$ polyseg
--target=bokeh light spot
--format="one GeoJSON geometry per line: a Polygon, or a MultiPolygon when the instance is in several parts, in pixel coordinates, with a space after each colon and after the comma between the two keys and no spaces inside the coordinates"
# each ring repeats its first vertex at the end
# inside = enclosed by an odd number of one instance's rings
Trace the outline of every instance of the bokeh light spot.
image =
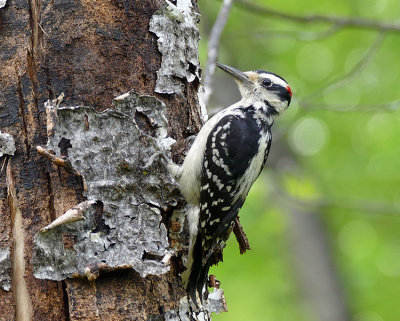
{"type": "Polygon", "coordinates": [[[356,107],[360,101],[360,93],[359,89],[354,87],[346,86],[337,90],[331,91],[324,91],[323,96],[324,102],[327,104],[333,104],[337,103],[338,105],[335,107],[341,107],[342,105],[344,109],[348,109],[352,107],[356,107]]]}
{"type": "Polygon", "coordinates": [[[378,257],[376,262],[377,266],[381,273],[387,276],[391,277],[395,277],[400,276],[400,255],[399,257],[400,250],[400,246],[396,244],[391,245],[389,244],[382,249],[382,251],[378,257]]]}
{"type": "Polygon", "coordinates": [[[276,37],[274,38],[269,38],[268,41],[265,41],[265,38],[261,38],[261,42],[264,46],[266,51],[267,51],[273,54],[282,54],[287,52],[293,48],[296,42],[294,38],[282,38],[276,37]]]}
{"type": "Polygon", "coordinates": [[[334,59],[333,55],[331,51],[328,47],[321,44],[310,44],[305,46],[301,49],[297,55],[297,69],[300,74],[303,78],[314,82],[318,82],[324,79],[329,75],[333,68],[334,59]]]}
{"type": "Polygon", "coordinates": [[[388,114],[381,113],[377,113],[371,117],[367,124],[366,128],[367,132],[374,141],[379,142],[383,142],[386,140],[391,140],[394,136],[396,131],[396,127],[395,120],[392,115],[388,114]]]}
{"type": "Polygon", "coordinates": [[[375,17],[383,12],[387,6],[387,0],[382,0],[378,1],[374,0],[362,0],[364,1],[359,1],[355,2],[357,5],[357,9],[360,13],[362,15],[365,17],[375,17]]]}
{"type": "Polygon", "coordinates": [[[356,321],[383,321],[382,317],[380,315],[373,311],[363,311],[355,315],[353,320],[356,321]]]}
{"type": "Polygon", "coordinates": [[[397,151],[388,152],[378,153],[374,154],[370,159],[366,167],[366,172],[372,177],[380,181],[385,181],[392,182],[400,177],[400,170],[399,172],[400,164],[400,160],[397,151]]]}
{"type": "Polygon", "coordinates": [[[327,142],[329,138],[329,130],[325,123],[321,120],[309,117],[305,117],[296,122],[292,127],[290,133],[289,140],[290,144],[295,151],[300,154],[310,156],[318,153],[324,146],[327,142]]]}

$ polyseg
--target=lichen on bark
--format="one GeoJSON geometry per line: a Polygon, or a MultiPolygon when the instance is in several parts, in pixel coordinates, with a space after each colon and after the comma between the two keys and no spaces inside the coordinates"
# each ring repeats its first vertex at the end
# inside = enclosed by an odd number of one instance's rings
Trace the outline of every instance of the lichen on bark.
{"type": "Polygon", "coordinates": [[[8,248],[0,248],[0,287],[7,291],[9,291],[11,287],[11,264],[10,249],[8,248]]]}
{"type": "Polygon", "coordinates": [[[15,143],[13,138],[10,134],[4,133],[2,133],[0,130],[0,157],[1,157],[6,154],[7,155],[14,155],[15,150],[16,152],[15,143]]]}
{"type": "Polygon", "coordinates": [[[180,79],[184,79],[188,82],[193,82],[196,78],[200,80],[200,66],[198,58],[198,44],[200,37],[197,25],[199,21],[200,15],[194,9],[190,0],[178,0],[175,5],[169,1],[165,1],[163,8],[156,12],[152,17],[150,23],[150,31],[156,34],[158,38],[157,42],[158,48],[162,55],[162,61],[160,69],[157,72],[157,79],[155,91],[159,93],[182,93],[183,84],[180,79]]]}
{"type": "MultiPolygon", "coordinates": [[[[9,291],[11,287],[12,280],[11,275],[12,266],[11,257],[11,252],[9,247],[0,247],[0,287],[7,291],[9,291]]],[[[6,155],[13,156],[16,150],[14,139],[12,135],[5,133],[0,132],[0,173],[1,175],[7,160],[6,155]]],[[[0,193],[0,198],[5,198],[6,195],[3,189],[0,193]]],[[[0,6],[1,8],[1,1],[0,6]]]]}
{"type": "Polygon", "coordinates": [[[193,309],[188,301],[187,297],[180,298],[179,307],[177,310],[171,310],[166,312],[164,316],[165,321],[194,321],[192,320],[201,321],[211,321],[211,313],[217,313],[226,312],[227,308],[223,294],[223,290],[219,289],[214,289],[209,295],[207,300],[203,306],[198,309],[193,309]]]}
{"type": "Polygon", "coordinates": [[[33,263],[35,277],[59,280],[74,276],[87,274],[88,270],[96,270],[100,266],[115,267],[131,267],[144,277],[149,274],[157,275],[166,273],[170,268],[160,261],[170,252],[167,236],[167,230],[162,220],[167,208],[174,206],[179,195],[175,181],[169,174],[165,162],[156,159],[148,169],[141,168],[156,151],[168,153],[174,140],[167,135],[168,122],[165,117],[165,105],[152,96],[140,96],[132,91],[114,100],[114,108],[99,112],[89,107],[64,107],[56,108],[51,102],[47,103],[48,116],[56,114],[52,128],[53,134],[49,139],[47,149],[67,157],[73,169],[81,174],[86,185],[85,198],[94,203],[82,210],[82,220],[59,225],[37,234],[34,240],[35,245],[33,263]]]}

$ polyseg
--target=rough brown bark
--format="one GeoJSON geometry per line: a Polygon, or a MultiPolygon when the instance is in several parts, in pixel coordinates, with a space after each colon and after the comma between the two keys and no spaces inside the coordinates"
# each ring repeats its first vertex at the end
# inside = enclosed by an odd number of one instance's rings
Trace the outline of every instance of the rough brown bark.
{"type": "Polygon", "coordinates": [[[71,320],[99,320],[99,315],[108,320],[135,320],[140,321],[153,320],[159,320],[161,315],[167,311],[177,308],[176,303],[177,298],[182,297],[183,293],[178,284],[174,284],[177,278],[171,273],[161,276],[150,276],[144,280],[137,272],[125,270],[115,273],[108,273],[104,275],[96,281],[90,282],[86,280],[73,279],[68,281],[67,290],[69,296],[76,299],[71,301],[70,310],[71,320]]]}
{"type": "MultiPolygon", "coordinates": [[[[165,1],[126,1],[122,0],[88,1],[16,0],[7,2],[5,7],[0,9],[0,130],[14,136],[16,151],[9,164],[16,192],[15,199],[7,198],[7,187],[5,170],[1,171],[0,184],[0,248],[7,248],[15,253],[15,240],[13,234],[15,216],[9,202],[13,201],[18,205],[22,218],[25,269],[23,273],[33,320],[151,320],[151,315],[159,315],[168,309],[175,308],[179,299],[183,294],[178,282],[174,263],[167,275],[142,278],[136,271],[109,272],[90,282],[85,279],[75,279],[58,282],[38,279],[33,276],[32,263],[33,236],[42,228],[66,211],[84,200],[83,193],[84,186],[80,176],[57,167],[36,152],[36,146],[47,144],[47,119],[44,102],[64,93],[63,104],[92,106],[97,110],[110,109],[113,98],[132,89],[141,95],[152,95],[165,103],[169,135],[177,141],[172,150],[175,161],[180,161],[185,144],[184,139],[198,130],[202,124],[197,99],[198,79],[191,82],[179,79],[183,86],[183,94],[158,94],[154,92],[156,81],[162,58],[158,49],[156,36],[148,30],[151,16],[164,5],[165,1]]],[[[22,308],[13,286],[9,291],[0,289],[0,320],[12,320],[22,308]]],[[[68,151],[68,141],[65,146],[59,146],[66,156],[68,151]]],[[[14,269],[11,273],[13,285],[16,277],[14,269]]],[[[1,164],[6,156],[0,158],[1,164]]]]}

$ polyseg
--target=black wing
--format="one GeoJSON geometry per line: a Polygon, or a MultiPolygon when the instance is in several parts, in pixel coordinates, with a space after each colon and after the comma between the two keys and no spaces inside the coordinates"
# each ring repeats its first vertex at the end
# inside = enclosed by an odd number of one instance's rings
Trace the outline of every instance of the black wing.
{"type": "Polygon", "coordinates": [[[258,151],[259,140],[261,136],[262,129],[252,117],[244,117],[229,115],[222,118],[210,133],[206,146],[204,159],[209,161],[204,161],[201,183],[202,189],[200,193],[200,222],[198,235],[193,251],[194,262],[189,280],[188,289],[193,300],[196,301],[196,288],[200,296],[207,277],[209,268],[212,263],[212,255],[217,244],[221,243],[226,237],[227,232],[244,202],[246,195],[238,195],[237,182],[244,174],[248,168],[251,161],[258,151]]]}
{"type": "MultiPolygon", "coordinates": [[[[261,134],[261,130],[254,118],[250,117],[243,118],[230,115],[222,118],[214,129],[210,134],[206,146],[205,155],[205,159],[211,159],[214,161],[204,162],[203,169],[203,174],[201,182],[202,188],[200,195],[200,204],[203,204],[200,213],[200,221],[206,222],[204,228],[200,226],[200,231],[205,242],[203,249],[210,249],[218,238],[223,237],[242,206],[246,195],[243,197],[237,196],[237,182],[245,173],[249,166],[250,162],[258,152],[258,144],[261,134]]],[[[203,253],[203,259],[208,253],[203,253]]]]}

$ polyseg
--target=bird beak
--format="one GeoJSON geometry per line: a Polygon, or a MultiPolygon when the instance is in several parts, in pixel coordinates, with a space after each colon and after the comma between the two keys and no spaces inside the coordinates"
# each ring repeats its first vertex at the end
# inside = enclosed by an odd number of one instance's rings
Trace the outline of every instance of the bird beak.
{"type": "Polygon", "coordinates": [[[248,76],[244,73],[234,68],[217,62],[216,65],[223,70],[241,82],[250,82],[250,80],[248,76]]]}

